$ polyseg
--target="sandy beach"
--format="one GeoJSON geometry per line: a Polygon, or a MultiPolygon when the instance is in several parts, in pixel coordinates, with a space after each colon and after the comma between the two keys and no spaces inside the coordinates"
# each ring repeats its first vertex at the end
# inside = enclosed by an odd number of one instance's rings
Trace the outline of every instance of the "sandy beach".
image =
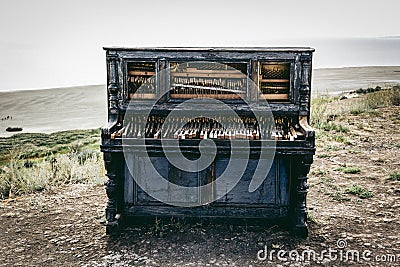
{"type": "Polygon", "coordinates": [[[65,130],[98,128],[105,124],[107,119],[106,100],[106,90],[105,85],[96,85],[92,86],[88,86],[64,88],[40,90],[35,90],[4,92],[0,92],[0,130],[0,136],[9,136],[13,134],[5,131],[7,127],[22,127],[24,132],[36,132],[47,133],[65,130]],[[6,120],[1,120],[1,118],[6,118],[8,116],[13,118],[6,120]]]}
{"type": "MultiPolygon", "coordinates": [[[[47,133],[65,130],[98,128],[104,125],[107,119],[107,106],[106,85],[94,85],[90,86],[73,87],[39,90],[16,91],[0,92],[0,131],[0,136],[9,136],[13,134],[5,131],[7,127],[22,127],[24,132],[38,132],[47,133]],[[13,117],[7,120],[1,120],[8,116],[13,117]]],[[[361,88],[375,87],[377,84],[383,87],[387,85],[400,83],[400,66],[392,67],[363,67],[314,69],[313,74],[312,91],[314,95],[321,94],[333,94],[361,88]]]]}
{"type": "Polygon", "coordinates": [[[367,88],[371,87],[374,88],[378,85],[384,87],[400,83],[400,66],[371,66],[367,67],[355,67],[314,69],[313,72],[312,91],[313,95],[322,94],[335,94],[343,92],[355,90],[359,88],[367,88]]]}

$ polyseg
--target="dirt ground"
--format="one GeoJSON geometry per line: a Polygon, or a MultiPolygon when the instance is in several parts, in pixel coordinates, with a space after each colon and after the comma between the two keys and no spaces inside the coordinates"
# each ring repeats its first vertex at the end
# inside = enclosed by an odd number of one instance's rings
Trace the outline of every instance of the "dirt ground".
{"type": "Polygon", "coordinates": [[[400,107],[381,108],[375,112],[348,116],[336,119],[351,130],[347,133],[320,133],[317,142],[317,152],[309,177],[308,209],[310,234],[307,239],[295,239],[282,227],[273,225],[237,224],[225,222],[170,220],[128,227],[118,236],[106,236],[104,224],[105,189],[101,186],[78,184],[6,200],[0,202],[0,249],[2,266],[125,266],[129,265],[140,266],[322,266],[400,266],[400,181],[389,179],[390,174],[400,170],[400,107]],[[334,257],[318,257],[314,259],[290,260],[289,255],[301,254],[305,250],[312,250],[321,256],[324,250],[331,251],[334,257]],[[373,193],[364,198],[345,192],[351,185],[357,185],[373,193]],[[349,251],[359,252],[359,262],[350,257],[349,251]],[[266,247],[268,256],[263,258],[266,247]],[[278,257],[278,250],[284,251],[278,257]],[[354,171],[347,171],[351,166],[354,171]]]}

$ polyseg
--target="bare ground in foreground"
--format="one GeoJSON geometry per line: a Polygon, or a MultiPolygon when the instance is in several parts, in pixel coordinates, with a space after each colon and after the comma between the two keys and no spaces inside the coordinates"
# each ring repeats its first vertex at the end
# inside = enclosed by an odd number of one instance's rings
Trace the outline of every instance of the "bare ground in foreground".
{"type": "MultiPolygon", "coordinates": [[[[384,266],[400,264],[400,181],[389,179],[390,174],[400,170],[400,107],[391,107],[355,115],[337,118],[338,122],[351,130],[347,133],[323,132],[318,133],[317,152],[309,178],[310,189],[308,199],[310,233],[308,238],[303,240],[291,237],[285,229],[278,226],[241,225],[219,222],[212,223],[204,221],[190,222],[179,220],[159,222],[129,227],[120,236],[105,236],[104,221],[105,192],[102,186],[76,184],[2,201],[0,205],[0,265],[81,266],[120,266],[133,265],[156,266],[176,265],[199,266],[263,266],[267,265],[300,266],[343,266],[347,265],[362,266],[384,266]],[[331,260],[326,257],[304,262],[279,260],[275,252],[273,259],[257,260],[257,253],[266,246],[269,252],[281,249],[285,251],[295,250],[300,253],[306,249],[315,250],[318,256],[324,250],[335,249],[337,258],[331,260]],[[339,254],[351,251],[359,251],[361,262],[348,261],[339,254]],[[362,188],[366,198],[351,194],[346,189],[362,188]]],[[[289,253],[283,255],[287,260],[289,253]]]]}

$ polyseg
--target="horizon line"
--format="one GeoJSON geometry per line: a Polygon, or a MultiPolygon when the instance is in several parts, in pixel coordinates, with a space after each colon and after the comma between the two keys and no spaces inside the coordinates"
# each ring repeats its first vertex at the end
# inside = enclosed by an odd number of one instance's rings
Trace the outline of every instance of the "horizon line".
{"type": "MultiPolygon", "coordinates": [[[[61,86],[47,87],[39,88],[41,87],[22,88],[4,89],[0,89],[0,93],[17,92],[29,91],[40,90],[47,90],[66,89],[83,87],[102,86],[106,86],[106,83],[103,83],[99,84],[91,84],[75,85],[61,86]]],[[[313,67],[314,70],[331,69],[338,69],[357,68],[361,68],[382,67],[400,67],[400,63],[399,65],[371,65],[351,66],[344,66],[324,67],[313,67]]]]}

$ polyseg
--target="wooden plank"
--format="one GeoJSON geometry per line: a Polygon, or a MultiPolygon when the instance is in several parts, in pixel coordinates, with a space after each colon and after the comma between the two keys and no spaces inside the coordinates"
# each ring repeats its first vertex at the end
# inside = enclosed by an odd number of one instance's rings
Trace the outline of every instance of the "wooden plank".
{"type": "Polygon", "coordinates": [[[260,77],[260,82],[269,82],[284,83],[289,82],[289,79],[261,79],[260,77]]]}
{"type": "Polygon", "coordinates": [[[104,50],[111,51],[137,51],[160,52],[184,52],[191,53],[200,51],[211,52],[237,52],[235,51],[242,52],[252,52],[250,53],[260,52],[264,53],[269,52],[314,52],[316,49],[309,47],[126,47],[108,46],[103,48],[104,50]]]}
{"type": "MultiPolygon", "coordinates": [[[[231,204],[266,205],[271,204],[278,204],[276,191],[278,190],[275,179],[276,175],[276,163],[274,162],[270,169],[266,169],[266,166],[258,166],[259,160],[257,159],[248,159],[248,164],[239,182],[229,192],[225,192],[226,186],[221,182],[217,183],[216,186],[217,195],[221,195],[224,194],[224,196],[216,201],[216,203],[231,204]],[[265,168],[264,172],[265,174],[265,179],[259,188],[253,192],[248,191],[250,182],[253,177],[256,168],[265,168]]],[[[215,175],[217,179],[225,170],[229,162],[229,158],[220,158],[215,160],[215,175]]],[[[234,171],[235,166],[230,166],[234,171]]],[[[242,170],[237,170],[238,174],[242,170]]]]}
{"type": "Polygon", "coordinates": [[[155,75],[155,72],[143,71],[129,71],[128,74],[134,76],[150,76],[155,75]]]}
{"type": "Polygon", "coordinates": [[[173,98],[184,99],[199,98],[203,98],[222,99],[240,99],[245,96],[240,97],[242,96],[235,94],[170,94],[170,97],[173,98]]]}
{"type": "Polygon", "coordinates": [[[163,58],[185,60],[191,61],[212,60],[215,62],[222,61],[246,61],[252,58],[264,61],[286,61],[294,62],[300,53],[305,54],[311,54],[311,52],[303,51],[297,49],[282,51],[273,50],[267,53],[263,51],[256,51],[251,49],[247,50],[239,51],[235,49],[231,51],[227,50],[221,51],[215,51],[198,50],[188,51],[176,49],[177,50],[162,50],[140,49],[112,49],[107,51],[107,55],[109,58],[114,57],[130,60],[147,60],[151,61],[157,58],[163,58]]]}
{"type": "Polygon", "coordinates": [[[192,89],[209,90],[219,92],[226,92],[240,94],[245,94],[246,92],[246,91],[234,89],[224,88],[215,87],[207,86],[203,86],[184,84],[172,84],[172,86],[176,87],[180,87],[192,89]]]}
{"type": "Polygon", "coordinates": [[[258,93],[260,85],[259,80],[260,76],[259,75],[260,71],[259,68],[259,61],[254,59],[253,58],[250,62],[250,65],[248,69],[249,76],[254,83],[255,86],[254,87],[252,83],[248,84],[248,90],[247,99],[252,102],[254,101],[258,101],[258,93]]]}
{"type": "MultiPolygon", "coordinates": [[[[186,71],[182,71],[182,72],[191,73],[209,73],[214,74],[212,73],[229,74],[238,74],[239,70],[234,70],[230,67],[232,69],[226,70],[215,70],[205,69],[189,68],[190,67],[186,68],[186,71]]],[[[175,73],[179,73],[181,72],[177,72],[175,73]]],[[[220,64],[219,62],[218,64],[220,64]]]]}
{"type": "Polygon", "coordinates": [[[276,90],[286,90],[290,88],[287,86],[262,86],[261,89],[265,89],[276,90]]]}
{"type": "Polygon", "coordinates": [[[130,99],[154,99],[156,96],[156,94],[140,93],[130,93],[129,95],[130,99]]]}
{"type": "Polygon", "coordinates": [[[125,210],[124,214],[128,216],[158,216],[162,217],[164,216],[207,217],[253,218],[266,218],[275,219],[281,217],[289,216],[289,206],[267,205],[241,205],[236,206],[232,204],[216,205],[211,204],[203,206],[187,208],[183,207],[177,207],[165,205],[146,205],[131,206],[125,210]]]}
{"type": "Polygon", "coordinates": [[[201,77],[220,78],[232,78],[243,79],[248,77],[244,74],[235,72],[231,73],[225,72],[222,72],[213,71],[208,73],[204,72],[171,72],[171,76],[174,77],[201,77]]]}
{"type": "Polygon", "coordinates": [[[266,100],[287,100],[289,99],[289,95],[287,94],[262,94],[260,97],[266,100]]]}

